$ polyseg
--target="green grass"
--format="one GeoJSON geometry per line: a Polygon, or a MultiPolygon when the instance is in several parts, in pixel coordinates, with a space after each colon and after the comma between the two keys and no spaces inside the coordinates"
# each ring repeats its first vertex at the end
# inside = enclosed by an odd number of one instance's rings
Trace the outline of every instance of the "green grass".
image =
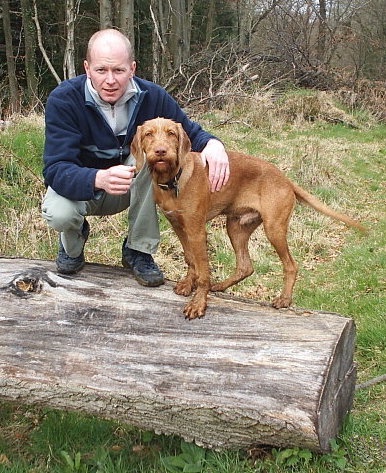
{"type": "MultiPolygon", "coordinates": [[[[206,128],[219,136],[229,147],[260,155],[279,166],[292,178],[332,206],[361,220],[370,229],[367,235],[346,228],[300,205],[295,209],[288,242],[301,268],[294,295],[296,306],[339,313],[353,318],[357,328],[357,344],[355,356],[358,367],[358,383],[385,374],[386,366],[386,222],[385,218],[386,126],[354,128],[317,122],[295,127],[288,123],[257,128],[248,125],[248,115],[233,121],[222,120],[214,113],[201,120],[206,128]]],[[[271,472],[328,473],[335,472],[384,473],[386,469],[386,387],[384,383],[356,391],[353,409],[330,454],[321,455],[300,449],[275,449],[261,445],[249,451],[233,451],[211,452],[183,442],[178,437],[158,435],[117,422],[112,422],[81,414],[28,407],[12,403],[0,403],[0,473],[63,473],[72,472],[137,473],[174,472],[233,473],[271,472]]],[[[57,248],[57,235],[47,228],[40,215],[39,205],[44,192],[41,176],[43,136],[41,119],[21,120],[0,134],[0,255],[55,259],[57,248]]],[[[269,303],[281,287],[281,264],[260,229],[251,239],[250,247],[255,269],[254,275],[228,291],[234,294],[269,303]]],[[[85,255],[89,261],[119,265],[122,238],[127,230],[125,213],[107,218],[91,218],[92,231],[85,255]]],[[[208,225],[210,259],[214,278],[221,278],[231,270],[235,258],[224,232],[223,220],[219,219],[208,225]]],[[[157,259],[169,279],[176,280],[183,274],[185,267],[180,244],[166,221],[161,218],[162,243],[157,259]]]]}

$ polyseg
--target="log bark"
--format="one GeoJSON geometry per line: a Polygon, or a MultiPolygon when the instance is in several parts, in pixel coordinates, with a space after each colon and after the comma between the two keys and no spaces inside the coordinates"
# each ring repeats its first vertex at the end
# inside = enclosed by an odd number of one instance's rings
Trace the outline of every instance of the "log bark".
{"type": "Polygon", "coordinates": [[[336,314],[292,309],[275,310],[267,306],[229,297],[210,296],[206,318],[186,322],[182,312],[186,300],[173,293],[171,281],[158,288],[143,288],[122,268],[87,263],[82,272],[74,276],[57,275],[54,262],[6,258],[0,258],[0,399],[86,412],[107,418],[119,419],[141,428],[167,434],[175,434],[205,447],[218,448],[247,448],[261,444],[284,447],[297,446],[318,451],[328,451],[330,441],[340,430],[344,417],[351,407],[355,386],[356,370],[354,361],[355,327],[352,320],[336,314]]]}

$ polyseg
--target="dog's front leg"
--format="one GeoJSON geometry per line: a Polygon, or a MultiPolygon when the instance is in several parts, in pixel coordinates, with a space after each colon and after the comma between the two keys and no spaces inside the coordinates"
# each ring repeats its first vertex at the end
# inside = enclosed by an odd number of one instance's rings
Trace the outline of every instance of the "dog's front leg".
{"type": "Polygon", "coordinates": [[[207,305],[207,298],[210,287],[209,264],[208,260],[207,247],[205,224],[203,224],[199,232],[192,232],[188,235],[189,247],[189,255],[191,259],[190,271],[194,278],[194,283],[196,290],[191,300],[186,305],[184,311],[186,318],[190,320],[203,317],[205,313],[207,305]]]}
{"type": "Polygon", "coordinates": [[[186,277],[179,281],[174,289],[176,293],[184,296],[188,295],[195,289],[197,289],[191,300],[185,306],[184,311],[186,318],[190,320],[203,317],[207,306],[207,297],[210,287],[209,266],[207,250],[205,219],[198,223],[197,218],[190,218],[186,223],[174,228],[179,239],[183,247],[185,259],[188,266],[188,271],[186,277]]]}
{"type": "Polygon", "coordinates": [[[194,257],[192,253],[190,245],[188,236],[185,230],[185,226],[182,219],[177,222],[171,219],[170,222],[174,230],[180,241],[183,248],[184,254],[184,258],[187,265],[187,274],[177,282],[174,288],[175,293],[186,297],[190,295],[193,291],[195,287],[195,282],[196,276],[195,274],[193,261],[194,257]]]}

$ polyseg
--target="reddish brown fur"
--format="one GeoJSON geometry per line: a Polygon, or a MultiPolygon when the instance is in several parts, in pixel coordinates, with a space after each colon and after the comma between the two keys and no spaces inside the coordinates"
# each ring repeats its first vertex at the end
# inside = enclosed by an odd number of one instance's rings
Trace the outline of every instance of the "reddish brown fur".
{"type": "Polygon", "coordinates": [[[141,169],[145,161],[152,175],[155,201],[169,220],[181,242],[188,268],[187,275],[177,283],[174,289],[177,294],[188,296],[196,291],[184,310],[187,319],[192,319],[204,316],[207,305],[207,297],[209,290],[221,292],[252,274],[253,268],[248,249],[249,238],[255,229],[262,223],[267,237],[275,249],[283,264],[284,282],[282,292],[272,303],[275,308],[288,307],[292,301],[292,295],[297,273],[297,265],[290,254],[287,242],[287,231],[291,215],[297,200],[309,205],[318,211],[358,229],[365,230],[359,223],[345,215],[334,211],[316,198],[292,182],[273,165],[261,159],[234,152],[229,152],[230,176],[228,183],[218,192],[210,192],[207,170],[203,165],[199,153],[190,152],[190,142],[181,125],[168,119],[158,118],[144,123],[139,127],[132,144],[132,152],[137,161],[137,170],[141,169]],[[226,280],[210,285],[210,279],[206,237],[206,222],[221,214],[227,215],[227,231],[236,255],[236,269],[226,280]],[[158,184],[164,184],[172,180],[181,167],[182,173],[178,183],[179,192],[162,189],[158,184]]]}

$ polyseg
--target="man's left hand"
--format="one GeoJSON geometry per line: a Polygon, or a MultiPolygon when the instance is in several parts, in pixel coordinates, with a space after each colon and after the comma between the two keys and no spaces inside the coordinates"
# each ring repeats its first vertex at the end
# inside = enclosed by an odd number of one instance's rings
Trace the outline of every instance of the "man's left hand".
{"type": "Polygon", "coordinates": [[[212,192],[220,190],[222,186],[226,184],[229,178],[230,173],[228,156],[222,143],[218,140],[214,139],[210,139],[201,153],[201,156],[204,166],[208,163],[209,169],[209,179],[212,192]]]}

